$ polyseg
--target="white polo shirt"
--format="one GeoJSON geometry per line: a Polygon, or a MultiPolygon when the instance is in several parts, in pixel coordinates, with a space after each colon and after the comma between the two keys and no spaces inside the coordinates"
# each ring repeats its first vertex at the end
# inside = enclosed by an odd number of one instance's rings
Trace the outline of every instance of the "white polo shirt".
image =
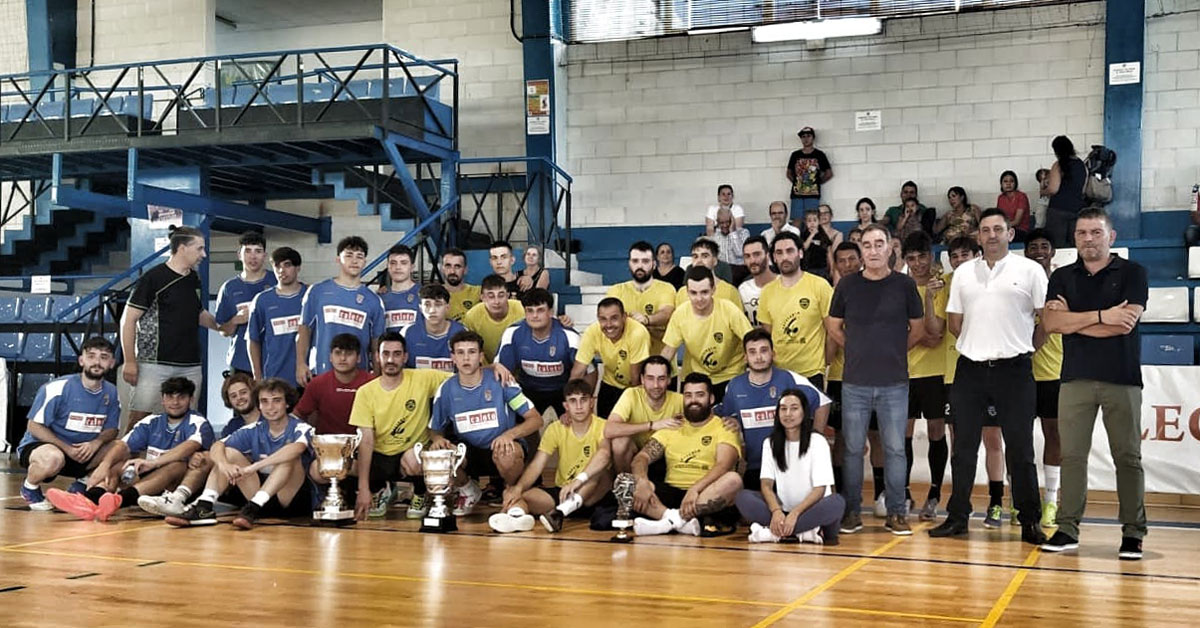
{"type": "Polygon", "coordinates": [[[974,361],[1004,359],[1033,353],[1034,312],[1044,307],[1048,281],[1044,270],[1038,263],[1019,255],[1009,253],[990,268],[983,257],[963,263],[955,270],[946,311],[963,315],[962,331],[957,340],[956,347],[960,354],[974,361]]]}

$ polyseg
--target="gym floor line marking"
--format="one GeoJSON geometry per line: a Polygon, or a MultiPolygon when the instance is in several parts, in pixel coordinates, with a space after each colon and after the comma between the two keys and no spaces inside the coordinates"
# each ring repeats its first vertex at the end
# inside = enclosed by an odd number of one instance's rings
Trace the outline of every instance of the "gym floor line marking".
{"type": "Polygon", "coordinates": [[[1033,566],[1037,561],[1040,555],[1040,547],[1034,547],[1023,562],[1022,566],[1013,577],[1000,597],[996,602],[979,628],[993,628],[1000,619],[1024,581],[1030,572],[1028,568],[1033,566]]]}
{"type": "Polygon", "coordinates": [[[12,592],[25,589],[26,587],[22,585],[18,586],[13,586],[2,588],[0,588],[0,593],[12,592]]]}
{"type": "Polygon", "coordinates": [[[144,525],[93,533],[46,539],[24,543],[16,544],[0,547],[0,550],[10,550],[67,541],[123,534],[155,527],[165,527],[165,523],[155,525],[144,525]]]}
{"type": "MultiPolygon", "coordinates": [[[[817,596],[831,588],[863,567],[870,563],[871,559],[888,551],[908,539],[913,535],[895,537],[866,556],[857,560],[812,589],[754,625],[754,628],[763,628],[771,625],[783,618],[795,610],[801,608],[817,596]]],[[[917,531],[924,530],[928,525],[918,526],[917,531]]]]}
{"type": "Polygon", "coordinates": [[[99,575],[101,574],[98,572],[88,572],[71,576],[67,576],[66,579],[73,580],[83,579],[99,575]]]}
{"type": "Polygon", "coordinates": [[[162,564],[166,561],[158,560],[157,561],[153,561],[142,563],[135,566],[139,567],[144,567],[157,565],[162,564]]]}
{"type": "Polygon", "coordinates": [[[974,618],[927,614],[869,609],[862,609],[846,607],[804,604],[796,610],[802,610],[806,609],[857,614],[864,614],[894,617],[970,623],[978,623],[983,621],[979,618],[974,618]]]}

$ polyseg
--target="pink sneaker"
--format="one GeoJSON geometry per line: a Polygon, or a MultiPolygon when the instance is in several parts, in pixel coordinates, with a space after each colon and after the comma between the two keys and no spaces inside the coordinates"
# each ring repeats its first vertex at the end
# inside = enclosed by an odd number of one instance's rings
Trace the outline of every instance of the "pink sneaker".
{"type": "Polygon", "coordinates": [[[98,520],[102,522],[107,522],[111,515],[121,508],[123,499],[120,494],[114,493],[105,493],[100,499],[95,511],[95,515],[98,520]]]}
{"type": "Polygon", "coordinates": [[[46,492],[46,498],[57,509],[68,513],[87,521],[93,520],[97,514],[97,506],[90,501],[85,495],[78,493],[70,493],[53,487],[46,492]]]}

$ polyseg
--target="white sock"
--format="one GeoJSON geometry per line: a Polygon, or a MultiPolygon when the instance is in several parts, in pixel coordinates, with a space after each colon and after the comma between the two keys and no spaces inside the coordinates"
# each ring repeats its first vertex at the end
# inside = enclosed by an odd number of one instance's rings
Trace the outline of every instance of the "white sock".
{"type": "Polygon", "coordinates": [[[206,501],[210,503],[215,503],[219,497],[219,493],[214,489],[210,489],[206,488],[202,493],[198,501],[206,501]]]}
{"type": "Polygon", "coordinates": [[[1056,503],[1059,489],[1061,470],[1060,466],[1050,465],[1044,465],[1045,485],[1045,495],[1044,499],[1045,503],[1056,503]]]}
{"type": "Polygon", "coordinates": [[[527,514],[522,508],[514,506],[508,510],[507,514],[511,517],[518,518],[523,516],[527,514]]]}
{"type": "Polygon", "coordinates": [[[685,522],[678,509],[665,509],[663,516],[660,520],[669,522],[672,529],[677,529],[686,523],[685,522]]]}
{"type": "Polygon", "coordinates": [[[260,507],[264,506],[270,500],[270,495],[264,491],[260,490],[255,493],[255,494],[250,501],[260,507]]]}
{"type": "Polygon", "coordinates": [[[183,502],[187,502],[192,495],[192,491],[186,486],[181,485],[174,490],[174,495],[179,501],[183,502]]]}
{"type": "Polygon", "coordinates": [[[583,498],[578,493],[571,495],[573,496],[556,507],[564,516],[568,516],[578,509],[583,505],[583,498]]]}
{"type": "Polygon", "coordinates": [[[40,485],[30,483],[28,480],[25,480],[23,484],[25,489],[32,490],[40,490],[40,485]]]}

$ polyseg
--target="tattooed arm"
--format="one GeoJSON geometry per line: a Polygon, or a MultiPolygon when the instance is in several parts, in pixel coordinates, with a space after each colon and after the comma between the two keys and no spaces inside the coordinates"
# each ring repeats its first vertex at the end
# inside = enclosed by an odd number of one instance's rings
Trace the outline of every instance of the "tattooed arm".
{"type": "Polygon", "coordinates": [[[646,445],[633,459],[631,463],[631,471],[636,481],[634,496],[634,507],[639,512],[644,512],[654,498],[655,486],[648,478],[648,467],[654,462],[662,458],[665,452],[664,446],[658,440],[651,438],[646,445]]]}
{"type": "Polygon", "coordinates": [[[702,501],[701,494],[721,477],[735,469],[740,458],[736,448],[722,442],[717,449],[717,462],[709,472],[689,488],[680,506],[680,513],[685,520],[697,516],[715,513],[729,506],[733,502],[721,495],[706,496],[702,501]]]}

